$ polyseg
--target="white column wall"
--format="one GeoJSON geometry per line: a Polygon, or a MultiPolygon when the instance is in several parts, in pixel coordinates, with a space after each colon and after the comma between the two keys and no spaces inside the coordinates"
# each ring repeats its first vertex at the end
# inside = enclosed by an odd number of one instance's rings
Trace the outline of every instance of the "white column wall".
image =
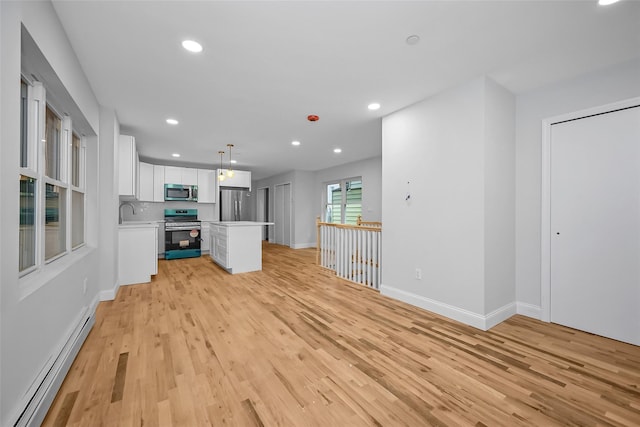
{"type": "Polygon", "coordinates": [[[100,300],[109,300],[114,299],[119,287],[118,280],[118,215],[119,203],[118,160],[119,156],[118,149],[118,141],[120,132],[118,120],[113,110],[105,107],[100,107],[100,120],[99,153],[100,162],[98,174],[100,183],[99,187],[98,214],[100,219],[98,231],[100,264],[99,269],[99,280],[100,300]]]}
{"type": "Polygon", "coordinates": [[[470,323],[468,318],[484,314],[484,181],[485,165],[484,126],[484,100],[485,80],[482,78],[444,92],[383,118],[382,160],[382,220],[383,224],[382,245],[383,250],[382,293],[470,323]],[[422,269],[422,279],[416,279],[416,269],[422,269]],[[411,199],[405,201],[408,191],[411,199]]]}
{"type": "Polygon", "coordinates": [[[487,77],[486,81],[485,104],[485,239],[484,245],[485,257],[485,315],[500,310],[505,311],[497,320],[503,320],[515,312],[515,98],[513,94],[487,77]]]}

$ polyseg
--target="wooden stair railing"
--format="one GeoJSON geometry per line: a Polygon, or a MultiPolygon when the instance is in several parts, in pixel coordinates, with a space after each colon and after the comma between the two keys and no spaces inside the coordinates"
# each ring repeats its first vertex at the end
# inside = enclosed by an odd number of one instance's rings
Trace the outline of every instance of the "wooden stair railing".
{"type": "Polygon", "coordinates": [[[318,216],[316,220],[317,228],[317,246],[316,263],[335,272],[337,276],[378,290],[381,283],[381,236],[382,226],[381,222],[363,221],[358,217],[358,225],[352,225],[321,222],[318,216]]]}

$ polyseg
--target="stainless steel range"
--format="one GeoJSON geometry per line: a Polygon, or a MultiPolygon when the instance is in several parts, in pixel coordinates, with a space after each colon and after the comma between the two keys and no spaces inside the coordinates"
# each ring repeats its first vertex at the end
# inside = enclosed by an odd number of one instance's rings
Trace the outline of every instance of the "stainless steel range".
{"type": "Polygon", "coordinates": [[[197,209],[165,209],[164,213],[165,219],[165,259],[173,259],[195,257],[201,257],[201,223],[197,218],[197,209]]]}

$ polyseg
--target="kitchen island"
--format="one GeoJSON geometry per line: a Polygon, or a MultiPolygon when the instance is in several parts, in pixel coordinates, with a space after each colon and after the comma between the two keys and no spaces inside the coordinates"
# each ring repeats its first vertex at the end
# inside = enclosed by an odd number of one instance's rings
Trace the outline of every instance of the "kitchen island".
{"type": "Polygon", "coordinates": [[[242,273],[262,270],[262,227],[266,225],[274,225],[274,223],[266,222],[240,221],[223,221],[219,222],[209,222],[209,231],[210,235],[209,246],[209,254],[212,260],[232,274],[242,273]]]}

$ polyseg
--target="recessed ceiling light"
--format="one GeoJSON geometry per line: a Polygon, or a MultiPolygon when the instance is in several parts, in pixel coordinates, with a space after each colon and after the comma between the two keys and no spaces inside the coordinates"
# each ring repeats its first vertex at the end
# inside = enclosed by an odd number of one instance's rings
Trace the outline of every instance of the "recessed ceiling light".
{"type": "Polygon", "coordinates": [[[618,2],[620,0],[599,0],[598,3],[600,5],[605,6],[613,4],[618,2]]]}
{"type": "Polygon", "coordinates": [[[415,45],[419,43],[420,39],[421,38],[417,35],[411,35],[407,37],[406,42],[409,45],[415,45]]]}
{"type": "Polygon", "coordinates": [[[170,124],[171,125],[177,125],[179,123],[178,120],[172,118],[168,118],[167,120],[166,118],[166,123],[170,124]]]}
{"type": "Polygon", "coordinates": [[[295,140],[291,142],[291,145],[296,146],[297,146],[301,145],[300,141],[295,140]]]}
{"type": "Polygon", "coordinates": [[[332,151],[335,153],[340,153],[343,151],[339,148],[336,148],[332,151]]]}
{"type": "Polygon", "coordinates": [[[178,158],[176,157],[180,157],[180,154],[178,153],[173,153],[172,156],[178,158]]]}
{"type": "Polygon", "coordinates": [[[183,48],[189,51],[194,53],[198,53],[202,51],[203,49],[202,45],[199,43],[195,41],[191,40],[184,40],[182,43],[183,48]]]}
{"type": "Polygon", "coordinates": [[[372,103],[368,105],[368,109],[371,110],[377,110],[382,106],[378,103],[372,103]]]}

